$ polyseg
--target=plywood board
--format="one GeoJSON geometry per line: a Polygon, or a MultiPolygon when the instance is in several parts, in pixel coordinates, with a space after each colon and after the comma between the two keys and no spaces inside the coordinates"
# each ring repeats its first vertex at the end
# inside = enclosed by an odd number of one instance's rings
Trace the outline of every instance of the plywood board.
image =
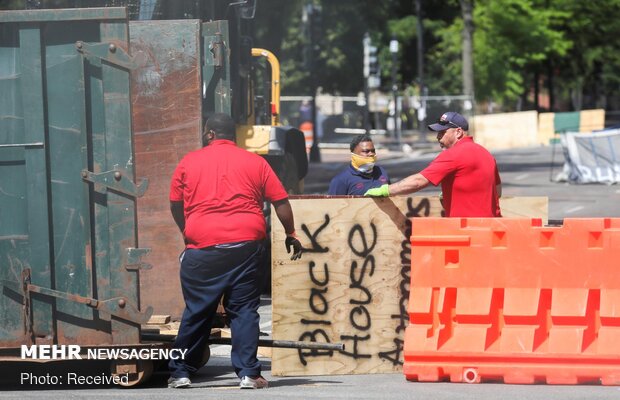
{"type": "MultiPolygon", "coordinates": [[[[345,343],[345,351],[273,349],[272,375],[314,375],[384,373],[400,371],[402,366],[403,336],[408,320],[406,309],[409,294],[410,248],[410,218],[417,217],[440,216],[442,210],[438,197],[342,198],[317,198],[290,199],[296,221],[296,230],[306,250],[300,260],[291,261],[283,246],[285,235],[279,222],[272,223],[272,306],[273,320],[272,335],[275,340],[294,340],[316,342],[345,343]]],[[[500,201],[505,216],[526,216],[547,219],[547,198],[507,198],[500,201]]]]}
{"type": "Polygon", "coordinates": [[[171,319],[169,315],[152,315],[149,319],[147,323],[148,324],[156,325],[160,325],[169,323],[171,319]]]}
{"type": "Polygon", "coordinates": [[[502,197],[500,200],[500,206],[503,217],[520,218],[541,218],[543,223],[546,224],[548,220],[548,197],[502,197]]]}
{"type": "Polygon", "coordinates": [[[525,111],[521,112],[483,115],[478,115],[472,118],[470,125],[473,129],[473,134],[476,142],[490,150],[505,149],[538,145],[538,113],[535,111],[525,111]]]}
{"type": "Polygon", "coordinates": [[[537,135],[538,139],[538,143],[546,145],[550,144],[550,142],[555,136],[554,123],[554,119],[555,113],[539,113],[538,116],[538,130],[537,135]]]}
{"type": "Polygon", "coordinates": [[[594,109],[592,110],[584,110],[580,111],[580,121],[579,132],[591,132],[596,130],[600,130],[604,129],[605,121],[605,109],[594,109]]]}

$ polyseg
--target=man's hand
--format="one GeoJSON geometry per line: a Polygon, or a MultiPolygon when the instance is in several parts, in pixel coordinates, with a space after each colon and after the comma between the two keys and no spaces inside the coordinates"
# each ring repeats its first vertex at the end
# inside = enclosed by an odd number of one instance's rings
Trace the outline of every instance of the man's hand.
{"type": "Polygon", "coordinates": [[[291,248],[292,246],[293,253],[290,260],[298,260],[301,256],[303,251],[302,246],[300,242],[297,238],[294,232],[291,234],[287,234],[285,241],[285,245],[287,250],[287,254],[291,252],[291,248]]]}
{"type": "Polygon", "coordinates": [[[364,196],[379,197],[387,197],[390,195],[389,190],[389,184],[385,184],[377,188],[374,188],[370,189],[364,193],[364,196]]]}

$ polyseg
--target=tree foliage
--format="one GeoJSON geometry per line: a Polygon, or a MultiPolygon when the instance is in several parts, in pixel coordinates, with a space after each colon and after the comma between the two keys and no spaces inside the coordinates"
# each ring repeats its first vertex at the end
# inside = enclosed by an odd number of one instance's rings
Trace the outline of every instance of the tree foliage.
{"type": "Polygon", "coordinates": [[[474,44],[476,76],[476,91],[481,98],[492,98],[499,102],[507,102],[514,101],[523,93],[529,71],[538,66],[549,57],[561,57],[565,55],[572,44],[559,29],[568,17],[567,13],[541,7],[532,1],[516,0],[484,0],[477,3],[474,13],[476,24],[474,44]]]}
{"type": "Polygon", "coordinates": [[[317,82],[326,92],[355,93],[363,87],[362,68],[363,52],[362,39],[365,32],[370,32],[375,42],[383,36],[383,26],[389,18],[390,2],[383,2],[351,0],[332,1],[284,0],[268,0],[260,2],[255,25],[256,43],[273,51],[280,60],[282,73],[283,89],[286,93],[305,94],[309,93],[310,83],[310,64],[314,66],[317,82]],[[302,20],[303,7],[311,2],[319,9],[320,18],[315,19],[317,27],[311,44],[309,28],[302,20]],[[308,51],[312,44],[314,49],[308,51]]]}
{"type": "Polygon", "coordinates": [[[571,41],[572,45],[565,57],[556,57],[552,58],[553,65],[558,75],[558,81],[562,96],[571,100],[575,109],[585,104],[600,107],[609,107],[607,99],[612,102],[611,106],[616,108],[620,107],[620,98],[618,94],[620,86],[620,26],[618,19],[620,12],[620,0],[601,0],[594,2],[584,2],[576,0],[556,0],[551,3],[554,7],[570,16],[566,21],[564,31],[567,38],[571,41]]]}
{"type": "MultiPolygon", "coordinates": [[[[616,40],[620,32],[620,0],[601,0],[594,2],[575,0],[476,0],[473,11],[474,19],[473,54],[475,76],[475,92],[478,101],[492,101],[508,109],[514,109],[519,100],[527,97],[536,81],[542,85],[554,81],[553,91],[560,109],[573,109],[585,106],[603,106],[617,102],[620,95],[620,41],[616,40]]],[[[322,34],[315,51],[316,82],[326,91],[334,93],[354,94],[362,90],[363,33],[369,32],[374,44],[378,46],[384,89],[391,87],[391,60],[388,45],[391,38],[399,39],[398,78],[402,88],[418,85],[417,28],[414,0],[359,1],[352,0],[330,1],[312,0],[322,7],[322,34]]],[[[423,4],[424,80],[430,94],[462,94],[462,38],[463,22],[458,1],[424,0],[423,4]]],[[[301,21],[302,7],[311,0],[264,0],[260,4],[261,15],[256,24],[258,42],[269,42],[282,62],[285,93],[308,94],[310,87],[308,65],[303,52],[309,44],[309,37],[301,21]],[[264,24],[260,18],[269,18],[264,24]]]]}

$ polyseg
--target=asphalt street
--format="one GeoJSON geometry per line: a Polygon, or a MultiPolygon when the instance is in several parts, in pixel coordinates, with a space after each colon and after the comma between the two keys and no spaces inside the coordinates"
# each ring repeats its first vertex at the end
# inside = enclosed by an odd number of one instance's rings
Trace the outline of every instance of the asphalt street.
{"type": "MultiPolygon", "coordinates": [[[[402,374],[288,377],[272,377],[269,358],[262,358],[265,376],[270,382],[270,388],[263,390],[240,390],[229,360],[229,346],[212,346],[212,356],[209,362],[193,379],[193,388],[183,390],[166,388],[167,372],[156,372],[148,383],[140,387],[125,389],[112,386],[79,387],[65,388],[61,387],[13,384],[0,390],[0,398],[29,399],[63,398],[72,399],[101,399],[118,398],[155,400],[176,397],[218,399],[398,399],[516,399],[563,399],[620,399],[620,387],[593,385],[566,386],[558,385],[510,385],[498,383],[468,384],[408,382],[402,374]]],[[[620,217],[620,187],[603,185],[573,185],[551,181],[550,177],[562,170],[563,157],[560,150],[547,146],[507,150],[493,152],[498,162],[505,196],[549,196],[549,219],[596,217],[620,217]]],[[[350,161],[348,149],[326,149],[321,150],[322,163],[311,163],[306,183],[306,194],[326,194],[329,180],[350,161]]],[[[410,152],[379,150],[379,163],[386,167],[393,181],[419,171],[437,154],[437,149],[431,147],[410,152]]],[[[268,335],[271,331],[271,302],[269,297],[264,297],[261,308],[261,331],[268,335]]],[[[55,373],[65,373],[58,367],[46,367],[55,373]]],[[[424,193],[437,194],[437,188],[427,188],[424,193]]],[[[19,367],[13,367],[14,374],[19,367]]]]}

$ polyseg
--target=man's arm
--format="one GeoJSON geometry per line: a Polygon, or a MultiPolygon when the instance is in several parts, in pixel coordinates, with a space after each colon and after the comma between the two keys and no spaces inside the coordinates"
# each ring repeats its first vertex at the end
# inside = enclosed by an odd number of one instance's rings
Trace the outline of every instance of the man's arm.
{"type": "Polygon", "coordinates": [[[502,193],[502,185],[501,178],[499,172],[499,170],[496,162],[495,169],[495,175],[496,191],[498,198],[501,197],[502,193]]]}
{"type": "Polygon", "coordinates": [[[390,195],[395,195],[408,194],[416,192],[424,188],[430,184],[430,181],[420,173],[416,173],[418,174],[411,175],[407,177],[402,180],[389,185],[389,191],[390,195]]]}
{"type": "Polygon", "coordinates": [[[283,226],[287,235],[295,233],[294,218],[291,206],[288,198],[272,203],[274,207],[276,214],[283,226]]]}
{"type": "Polygon", "coordinates": [[[183,235],[185,227],[184,206],[184,201],[170,201],[170,209],[174,220],[183,235]]]}
{"type": "Polygon", "coordinates": [[[271,203],[274,207],[277,216],[284,228],[286,234],[285,245],[288,253],[290,253],[292,247],[293,253],[290,260],[295,260],[300,258],[303,250],[301,244],[297,238],[295,232],[294,218],[291,206],[288,198],[271,203]]]}
{"type": "Polygon", "coordinates": [[[410,194],[418,191],[429,185],[430,181],[420,173],[411,175],[398,182],[391,184],[385,184],[377,188],[369,189],[363,196],[380,197],[385,197],[393,195],[410,194]]]}

